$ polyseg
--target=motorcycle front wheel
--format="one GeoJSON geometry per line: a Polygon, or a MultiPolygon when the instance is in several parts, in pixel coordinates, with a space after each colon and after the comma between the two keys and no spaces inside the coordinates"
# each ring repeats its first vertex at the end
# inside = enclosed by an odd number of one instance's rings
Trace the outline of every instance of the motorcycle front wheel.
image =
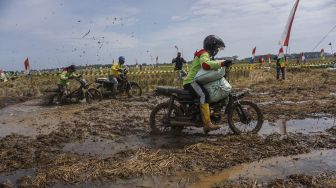
{"type": "Polygon", "coordinates": [[[101,101],[102,99],[102,95],[100,91],[98,89],[94,88],[89,88],[88,90],[88,94],[91,96],[92,100],[97,101],[101,101]]]}
{"type": "Polygon", "coordinates": [[[183,127],[177,126],[171,126],[170,121],[175,117],[182,115],[182,111],[177,106],[173,104],[172,107],[171,112],[169,115],[170,104],[168,103],[162,103],[158,105],[152,110],[152,111],[150,115],[150,124],[151,132],[154,134],[164,134],[168,133],[179,134],[183,131],[183,127]]]}
{"type": "Polygon", "coordinates": [[[263,115],[259,107],[254,103],[247,101],[241,101],[233,104],[230,108],[228,112],[228,123],[231,130],[236,134],[253,133],[253,134],[258,133],[262,126],[263,122],[263,115]]]}

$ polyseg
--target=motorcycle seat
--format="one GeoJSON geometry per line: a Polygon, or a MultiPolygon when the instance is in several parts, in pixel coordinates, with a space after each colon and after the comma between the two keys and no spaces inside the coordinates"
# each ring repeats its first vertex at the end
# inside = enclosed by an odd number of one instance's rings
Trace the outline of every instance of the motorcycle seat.
{"type": "Polygon", "coordinates": [[[183,89],[179,89],[174,87],[164,86],[157,86],[156,88],[156,92],[163,94],[171,94],[186,95],[190,95],[192,94],[188,91],[183,89]]]}
{"type": "Polygon", "coordinates": [[[110,80],[107,78],[96,78],[96,82],[106,82],[110,83],[110,80]]]}

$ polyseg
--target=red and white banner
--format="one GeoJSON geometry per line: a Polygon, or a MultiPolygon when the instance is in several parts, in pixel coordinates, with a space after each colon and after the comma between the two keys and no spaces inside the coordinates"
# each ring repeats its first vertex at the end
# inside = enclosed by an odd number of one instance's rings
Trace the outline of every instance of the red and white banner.
{"type": "Polygon", "coordinates": [[[280,41],[279,42],[281,46],[288,46],[291,32],[292,25],[294,20],[294,18],[299,2],[299,0],[296,0],[296,1],[293,8],[292,9],[290,14],[286,25],[282,36],[280,41]]]}
{"type": "Polygon", "coordinates": [[[269,63],[270,65],[271,63],[271,55],[269,54],[267,55],[267,59],[269,63]]]}
{"type": "Polygon", "coordinates": [[[254,57],[256,52],[256,48],[255,46],[252,50],[252,54],[254,57]]]}
{"type": "Polygon", "coordinates": [[[277,58],[279,59],[284,57],[284,53],[283,48],[282,46],[279,50],[279,52],[277,58]]]}

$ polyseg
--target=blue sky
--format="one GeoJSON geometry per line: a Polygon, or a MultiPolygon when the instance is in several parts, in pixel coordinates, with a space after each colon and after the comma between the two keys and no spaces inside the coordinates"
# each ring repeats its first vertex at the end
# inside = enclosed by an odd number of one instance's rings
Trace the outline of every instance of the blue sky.
{"type": "MultiPolygon", "coordinates": [[[[196,49],[201,49],[204,37],[210,34],[215,34],[223,38],[227,47],[219,56],[230,56],[237,55],[241,58],[250,56],[253,47],[257,45],[257,54],[277,53],[279,47],[278,43],[295,0],[211,0],[172,0],[168,1],[158,0],[54,0],[0,0],[0,69],[9,70],[22,70],[25,57],[29,57],[32,69],[39,69],[66,66],[72,64],[78,65],[93,64],[109,64],[120,55],[125,55],[127,64],[134,64],[136,60],[140,63],[152,63],[151,57],[159,56],[159,62],[169,62],[176,54],[176,44],[187,60],[191,60],[196,49]],[[81,37],[90,30],[89,34],[83,38],[81,37]]],[[[336,0],[301,0],[298,9],[294,24],[290,41],[290,52],[311,51],[315,45],[336,23],[336,0]]],[[[330,51],[329,41],[336,45],[336,29],[326,39],[315,51],[325,48],[326,53],[330,51]]]]}

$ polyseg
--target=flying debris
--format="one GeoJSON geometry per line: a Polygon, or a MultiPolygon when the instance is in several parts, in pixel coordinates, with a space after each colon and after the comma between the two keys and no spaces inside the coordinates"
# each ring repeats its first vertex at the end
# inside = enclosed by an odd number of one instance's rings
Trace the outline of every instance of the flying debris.
{"type": "Polygon", "coordinates": [[[89,34],[90,32],[90,28],[89,31],[82,36],[82,38],[83,38],[89,34]]]}

